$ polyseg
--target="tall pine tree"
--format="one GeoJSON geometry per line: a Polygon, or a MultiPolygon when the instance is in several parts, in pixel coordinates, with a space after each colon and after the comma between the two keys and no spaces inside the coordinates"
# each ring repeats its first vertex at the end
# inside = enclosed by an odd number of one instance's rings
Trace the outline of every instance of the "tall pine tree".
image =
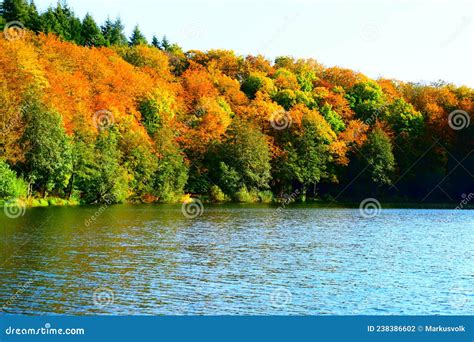
{"type": "Polygon", "coordinates": [[[171,45],[166,36],[163,36],[162,42],[161,43],[162,49],[168,51],[168,50],[171,46],[171,45]]]}
{"type": "Polygon", "coordinates": [[[156,36],[155,34],[152,39],[152,43],[151,41],[152,46],[153,46],[161,50],[162,49],[161,44],[159,40],[156,36]]]}
{"type": "Polygon", "coordinates": [[[122,23],[120,18],[118,18],[113,22],[109,17],[101,28],[105,40],[105,44],[109,46],[112,45],[127,45],[127,39],[124,33],[124,27],[122,23]]]}
{"type": "Polygon", "coordinates": [[[15,21],[19,21],[24,24],[29,21],[30,11],[30,7],[29,3],[25,0],[5,0],[0,4],[1,8],[1,13],[6,22],[15,21]]]}
{"type": "Polygon", "coordinates": [[[25,0],[5,0],[0,3],[0,11],[3,18],[3,22],[6,23],[13,21],[17,21],[21,22],[24,26],[36,32],[38,32],[40,28],[39,25],[39,15],[35,5],[33,1],[29,2],[25,0]]]}
{"type": "Polygon", "coordinates": [[[84,18],[82,22],[81,35],[82,40],[82,44],[86,46],[100,46],[105,45],[105,40],[100,29],[94,20],[92,16],[88,13],[84,18]]]}
{"type": "Polygon", "coordinates": [[[66,40],[81,44],[81,33],[82,25],[80,19],[76,17],[71,9],[66,5],[62,5],[59,2],[54,9],[50,7],[46,12],[41,15],[41,31],[47,33],[54,33],[66,40]]]}
{"type": "Polygon", "coordinates": [[[138,26],[139,25],[136,25],[129,40],[129,45],[131,46],[135,46],[143,44],[148,44],[146,38],[140,30],[138,26]]]}

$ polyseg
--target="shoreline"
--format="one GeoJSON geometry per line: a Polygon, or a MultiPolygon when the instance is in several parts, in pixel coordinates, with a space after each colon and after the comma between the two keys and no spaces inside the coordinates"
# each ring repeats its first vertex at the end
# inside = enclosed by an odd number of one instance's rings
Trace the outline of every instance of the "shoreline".
{"type": "MultiPolygon", "coordinates": [[[[76,199],[68,200],[57,198],[47,198],[41,199],[33,198],[26,199],[0,200],[0,207],[21,207],[25,209],[55,207],[96,207],[121,205],[134,206],[140,205],[157,206],[181,206],[187,200],[170,202],[130,202],[108,203],[82,203],[76,199]]],[[[345,208],[349,209],[354,208],[359,208],[361,201],[354,200],[332,201],[328,200],[308,199],[304,202],[300,201],[294,201],[290,203],[283,201],[273,200],[269,202],[263,202],[259,201],[253,202],[223,201],[218,202],[207,200],[202,197],[191,198],[199,201],[204,205],[229,207],[241,206],[250,208],[255,207],[272,207],[277,208],[281,207],[288,208],[288,207],[295,208],[301,207],[318,209],[333,208],[345,208]]],[[[462,201],[458,202],[435,202],[399,201],[391,199],[381,199],[380,201],[382,208],[389,209],[442,209],[461,210],[465,209],[470,210],[474,210],[474,203],[468,203],[462,206],[462,201]]]]}

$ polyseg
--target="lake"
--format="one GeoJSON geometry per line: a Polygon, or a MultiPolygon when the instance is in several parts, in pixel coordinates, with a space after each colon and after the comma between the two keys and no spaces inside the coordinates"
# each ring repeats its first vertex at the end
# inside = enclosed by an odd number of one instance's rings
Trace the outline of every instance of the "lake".
{"type": "Polygon", "coordinates": [[[206,205],[201,216],[190,218],[183,215],[180,205],[117,205],[106,207],[55,207],[27,209],[23,216],[11,219],[1,213],[0,307],[7,313],[35,314],[204,315],[305,315],[404,314],[408,315],[459,314],[468,315],[474,313],[474,210],[408,209],[384,209],[374,218],[363,217],[357,208],[319,208],[309,205],[291,206],[281,210],[269,205],[206,205]]]}

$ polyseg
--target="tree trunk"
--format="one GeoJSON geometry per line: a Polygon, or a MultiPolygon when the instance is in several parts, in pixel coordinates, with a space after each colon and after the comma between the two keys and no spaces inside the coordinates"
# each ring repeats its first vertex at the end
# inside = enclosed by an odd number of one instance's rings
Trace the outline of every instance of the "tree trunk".
{"type": "Polygon", "coordinates": [[[69,180],[67,196],[67,200],[69,201],[72,193],[74,180],[74,174],[75,176],[74,172],[71,176],[70,180],[69,180]]]}

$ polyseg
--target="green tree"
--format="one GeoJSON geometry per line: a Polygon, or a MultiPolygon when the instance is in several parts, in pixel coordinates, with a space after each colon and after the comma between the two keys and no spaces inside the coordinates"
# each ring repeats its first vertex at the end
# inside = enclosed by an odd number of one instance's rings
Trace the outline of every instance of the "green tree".
{"type": "Polygon", "coordinates": [[[127,198],[128,192],[128,176],[126,171],[120,163],[122,157],[118,145],[118,133],[116,127],[110,127],[107,129],[101,130],[96,138],[93,151],[91,151],[87,145],[88,139],[76,141],[76,152],[79,159],[86,155],[85,162],[81,161],[81,169],[77,176],[76,188],[80,191],[82,200],[88,203],[105,203],[122,202],[127,198]]]}
{"type": "Polygon", "coordinates": [[[273,100],[277,102],[280,105],[287,110],[291,109],[297,102],[297,96],[295,92],[293,90],[289,89],[284,89],[279,91],[273,96],[273,100]]]}
{"type": "Polygon", "coordinates": [[[71,196],[74,190],[82,191],[81,182],[89,182],[89,176],[92,175],[96,166],[95,161],[95,138],[91,132],[85,128],[82,124],[80,127],[74,130],[73,138],[72,157],[73,168],[67,189],[66,194],[68,200],[71,196]]]}
{"type": "Polygon", "coordinates": [[[161,43],[161,46],[163,50],[168,51],[171,46],[171,44],[167,38],[166,36],[163,36],[161,43]]]}
{"type": "Polygon", "coordinates": [[[302,91],[307,92],[311,92],[313,89],[313,83],[317,78],[313,70],[302,69],[297,72],[296,77],[302,91]]]}
{"type": "MultiPolygon", "coordinates": [[[[271,157],[269,147],[265,135],[255,128],[249,123],[235,118],[233,122],[229,127],[226,140],[221,144],[219,154],[222,160],[228,167],[227,172],[221,175],[221,179],[219,183],[223,183],[226,178],[235,178],[235,171],[237,171],[242,181],[248,188],[255,189],[267,189],[271,176],[270,172],[271,168],[270,161],[271,157]]],[[[219,167],[223,170],[223,164],[219,167]]],[[[222,184],[225,187],[229,187],[222,184]]]]}
{"type": "Polygon", "coordinates": [[[323,179],[329,179],[331,175],[329,169],[332,158],[330,151],[330,139],[334,139],[334,134],[326,122],[321,117],[305,116],[303,118],[301,131],[296,131],[291,134],[285,134],[281,142],[285,153],[283,156],[275,160],[274,174],[276,178],[282,181],[281,187],[287,190],[296,187],[303,189],[302,194],[304,195],[311,185],[315,189],[317,184],[323,179]]]}
{"type": "Polygon", "coordinates": [[[61,195],[68,183],[72,172],[72,159],[71,142],[64,129],[61,116],[58,114],[46,108],[37,101],[31,99],[23,108],[22,113],[25,129],[21,141],[25,154],[25,168],[28,182],[36,188],[43,197],[48,193],[53,193],[56,195],[61,195]]]}
{"type": "Polygon", "coordinates": [[[367,140],[361,150],[361,155],[362,163],[368,165],[368,170],[371,180],[378,186],[391,185],[396,163],[393,153],[393,148],[389,137],[381,128],[376,128],[368,134],[367,140]]]}
{"type": "Polygon", "coordinates": [[[345,126],[344,122],[339,114],[333,110],[331,106],[327,104],[325,104],[320,110],[321,113],[325,119],[329,124],[334,132],[340,132],[344,130],[345,126]]]}
{"type": "Polygon", "coordinates": [[[257,92],[259,90],[263,87],[264,83],[264,80],[262,76],[256,73],[253,73],[248,76],[244,81],[241,86],[241,90],[246,94],[249,99],[254,99],[257,92]]]}
{"type": "Polygon", "coordinates": [[[161,43],[158,38],[154,35],[152,38],[152,43],[151,41],[152,46],[153,46],[161,50],[162,48],[161,43]]]}
{"type": "Polygon", "coordinates": [[[17,177],[16,173],[12,170],[10,168],[6,161],[0,158],[0,199],[7,199],[16,198],[22,196],[26,194],[26,187],[23,181],[17,177]]]}
{"type": "Polygon", "coordinates": [[[27,27],[35,32],[39,32],[41,29],[41,21],[39,13],[35,4],[32,0],[31,0],[29,6],[29,17],[27,22],[25,23],[26,27],[27,27]]]}
{"type": "Polygon", "coordinates": [[[381,88],[378,84],[372,81],[368,81],[366,82],[358,82],[350,89],[346,95],[351,107],[355,112],[358,118],[362,119],[365,122],[375,122],[377,118],[384,118],[384,113],[385,97],[381,88]]]}
{"type": "Polygon", "coordinates": [[[75,16],[73,11],[66,4],[62,5],[58,2],[55,8],[50,7],[47,11],[42,14],[40,18],[40,22],[41,31],[47,33],[54,33],[66,40],[81,44],[82,41],[81,36],[82,24],[80,19],[75,16]]]}
{"type": "Polygon", "coordinates": [[[139,106],[139,110],[142,116],[142,122],[147,131],[149,135],[153,136],[157,130],[161,127],[161,119],[159,109],[159,103],[153,98],[149,97],[140,101],[139,106]]]}
{"type": "Polygon", "coordinates": [[[46,11],[41,14],[40,19],[40,28],[41,32],[48,33],[56,33],[57,35],[61,35],[62,33],[63,27],[62,29],[61,24],[59,21],[56,17],[54,9],[50,6],[46,11]]]}
{"type": "Polygon", "coordinates": [[[15,21],[19,21],[26,25],[30,18],[30,4],[25,0],[4,0],[0,5],[1,13],[6,22],[15,21]]]}
{"type": "Polygon", "coordinates": [[[139,25],[136,25],[129,40],[129,45],[131,46],[135,46],[143,44],[148,44],[146,38],[140,30],[138,26],[139,25]]]}
{"type": "Polygon", "coordinates": [[[156,195],[161,201],[170,202],[178,200],[184,191],[184,188],[188,179],[188,169],[185,163],[183,154],[174,140],[174,133],[169,127],[161,127],[155,134],[155,139],[158,152],[158,167],[155,176],[155,181],[154,186],[156,195]]]}
{"type": "Polygon", "coordinates": [[[144,139],[144,136],[138,134],[134,131],[129,123],[124,122],[120,124],[119,146],[121,154],[121,164],[126,169],[129,176],[129,199],[136,201],[141,200],[145,195],[149,195],[153,193],[153,188],[154,177],[158,167],[158,162],[156,154],[148,140],[144,139]]]}
{"type": "Polygon", "coordinates": [[[36,6],[33,1],[29,2],[25,0],[5,0],[0,3],[0,10],[2,18],[0,18],[0,28],[3,29],[4,25],[8,22],[14,21],[18,21],[22,23],[26,27],[36,32],[40,31],[40,26],[39,15],[36,6]]]}
{"type": "Polygon", "coordinates": [[[423,127],[423,118],[422,114],[414,109],[412,105],[406,102],[402,99],[396,99],[394,102],[387,106],[387,120],[390,124],[397,134],[406,133],[412,136],[418,136],[422,133],[423,127]]]}
{"type": "Polygon", "coordinates": [[[236,193],[242,185],[243,183],[241,175],[232,167],[227,165],[226,163],[221,161],[219,164],[218,173],[218,184],[226,194],[232,195],[236,193]]]}
{"type": "Polygon", "coordinates": [[[127,39],[124,33],[124,27],[122,23],[120,18],[118,18],[114,21],[111,21],[109,17],[101,27],[101,30],[105,40],[107,46],[116,45],[127,45],[127,39]]]}
{"type": "Polygon", "coordinates": [[[81,32],[82,44],[86,46],[100,46],[105,45],[105,40],[100,29],[96,23],[91,15],[87,13],[84,18],[82,22],[81,32]]]}

